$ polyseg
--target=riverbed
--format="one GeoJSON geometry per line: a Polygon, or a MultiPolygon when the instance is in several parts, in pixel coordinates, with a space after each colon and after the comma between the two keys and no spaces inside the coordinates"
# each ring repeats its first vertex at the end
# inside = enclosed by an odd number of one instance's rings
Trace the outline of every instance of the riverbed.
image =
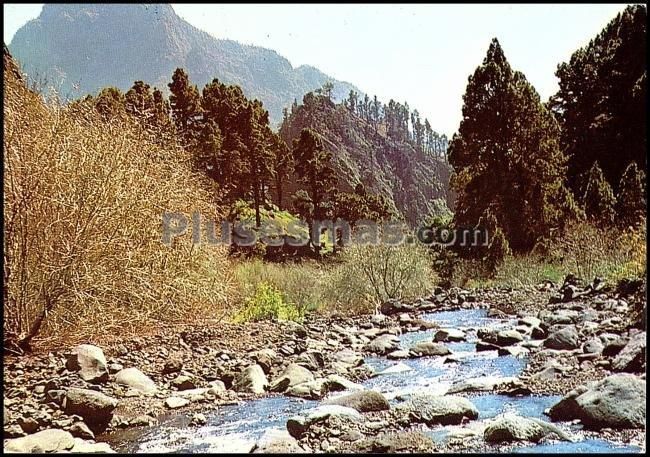
{"type": "MultiPolygon", "coordinates": [[[[393,406],[414,393],[445,394],[451,385],[464,379],[488,376],[500,378],[516,377],[526,368],[526,357],[499,356],[497,351],[476,351],[477,329],[488,327],[497,328],[513,326],[514,322],[509,319],[488,318],[486,309],[467,309],[455,311],[434,312],[423,315],[423,319],[435,322],[441,327],[463,330],[467,334],[466,342],[446,343],[453,355],[451,364],[446,357],[426,357],[396,361],[380,357],[367,357],[364,361],[378,373],[398,365],[404,371],[388,374],[378,374],[363,383],[364,387],[381,392],[393,406]]],[[[114,437],[111,444],[120,452],[181,452],[186,453],[247,452],[262,434],[269,429],[284,429],[288,418],[318,406],[320,402],[275,395],[230,406],[206,413],[208,423],[199,427],[189,427],[190,417],[182,413],[159,417],[159,424],[153,427],[126,431],[114,437]]],[[[548,420],[543,412],[562,397],[552,395],[524,395],[518,396],[472,393],[467,396],[479,411],[479,421],[492,418],[506,412],[514,412],[526,417],[532,417],[548,420]]],[[[546,441],[536,445],[517,445],[508,450],[516,452],[553,453],[639,453],[641,448],[616,443],[582,434],[581,425],[559,424],[577,438],[575,442],[546,441]]],[[[409,348],[419,341],[432,339],[435,330],[402,334],[399,341],[403,348],[409,348]]],[[[443,444],[458,426],[435,426],[424,431],[436,442],[443,444]]]]}

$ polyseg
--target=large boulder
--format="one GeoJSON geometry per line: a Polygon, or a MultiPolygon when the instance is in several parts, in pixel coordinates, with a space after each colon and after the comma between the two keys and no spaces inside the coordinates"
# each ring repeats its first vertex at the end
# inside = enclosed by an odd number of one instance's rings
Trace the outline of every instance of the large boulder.
{"type": "Polygon", "coordinates": [[[63,404],[63,408],[66,414],[71,415],[79,415],[94,433],[100,433],[105,430],[113,416],[113,413],[118,404],[117,400],[102,393],[93,390],[72,388],[67,391],[63,404]]]}
{"type": "Polygon", "coordinates": [[[363,420],[363,416],[356,410],[352,408],[336,405],[323,405],[307,412],[307,415],[294,416],[287,421],[287,430],[292,437],[298,439],[314,424],[325,420],[331,417],[335,417],[346,421],[359,422],[363,420]]]}
{"type": "Polygon", "coordinates": [[[289,387],[293,386],[314,380],[314,375],[307,369],[295,363],[290,363],[277,378],[271,383],[270,390],[276,392],[285,392],[289,387]]]}
{"type": "Polygon", "coordinates": [[[74,447],[69,451],[72,453],[93,454],[100,453],[115,453],[108,443],[102,442],[97,443],[88,441],[75,437],[74,440],[74,447]]]}
{"type": "Polygon", "coordinates": [[[248,392],[256,394],[263,394],[268,385],[268,381],[261,366],[255,364],[248,367],[238,374],[235,378],[233,384],[233,389],[239,392],[248,392]]]}
{"type": "Polygon", "coordinates": [[[388,401],[381,393],[370,390],[365,390],[329,399],[323,403],[327,405],[338,405],[352,408],[360,412],[380,411],[390,409],[388,401]]]}
{"type": "Polygon", "coordinates": [[[555,425],[533,418],[526,418],[513,414],[509,413],[498,417],[485,428],[484,433],[484,438],[486,442],[495,443],[518,441],[523,441],[538,442],[549,435],[554,435],[563,440],[572,441],[572,438],[555,425]]]}
{"type": "Polygon", "coordinates": [[[381,355],[385,355],[399,348],[399,339],[397,336],[389,334],[384,334],[375,338],[371,341],[365,346],[365,351],[376,354],[381,355]]]}
{"type": "Polygon", "coordinates": [[[421,341],[411,347],[409,351],[411,355],[415,357],[428,356],[442,356],[451,354],[451,351],[445,345],[428,341],[421,341]]]}
{"type": "Polygon", "coordinates": [[[513,329],[508,330],[503,330],[498,332],[496,339],[496,344],[500,346],[508,346],[519,343],[519,342],[523,341],[523,337],[521,333],[513,329]]]}
{"type": "Polygon", "coordinates": [[[148,394],[152,394],[157,391],[157,387],[154,381],[137,368],[132,367],[120,370],[115,376],[115,382],[122,385],[129,387],[137,391],[148,394]]]}
{"type": "Polygon", "coordinates": [[[442,329],[437,331],[433,337],[433,341],[438,342],[461,342],[466,340],[466,334],[462,330],[450,328],[442,329]]]}
{"type": "Polygon", "coordinates": [[[582,349],[583,349],[583,353],[588,354],[596,354],[598,355],[602,353],[604,346],[601,339],[597,337],[594,337],[589,340],[583,344],[582,349]]]}
{"type": "Polygon", "coordinates": [[[646,415],[646,381],[630,374],[616,374],[586,386],[581,386],[570,392],[561,400],[550,408],[549,415],[553,421],[566,421],[578,419],[587,427],[592,429],[611,428],[644,428],[646,415]]]}
{"type": "Polygon", "coordinates": [[[498,336],[497,338],[498,333],[496,329],[490,328],[479,328],[477,331],[477,337],[484,342],[496,345],[497,344],[498,336]]]}
{"type": "Polygon", "coordinates": [[[467,399],[463,397],[450,395],[440,396],[428,395],[425,394],[421,395],[415,395],[405,402],[397,406],[396,409],[401,414],[405,415],[409,422],[422,423],[429,425],[441,424],[446,425],[460,424],[465,419],[477,419],[479,414],[477,408],[467,399]]]}
{"type": "Polygon", "coordinates": [[[579,335],[574,325],[567,325],[551,333],[544,342],[544,346],[550,349],[561,350],[571,350],[579,348],[579,335]]]}
{"type": "Polygon", "coordinates": [[[413,311],[414,308],[411,306],[403,303],[396,299],[389,299],[380,306],[380,312],[385,315],[392,315],[407,312],[413,311]]]}
{"type": "Polygon", "coordinates": [[[448,393],[452,394],[464,392],[487,392],[507,390],[524,387],[524,383],[516,377],[483,376],[483,377],[469,378],[456,382],[449,388],[448,393]]]}
{"type": "Polygon", "coordinates": [[[273,365],[278,358],[277,353],[271,349],[265,348],[255,352],[251,354],[251,359],[257,363],[263,370],[265,374],[269,373],[273,365]]]}
{"type": "Polygon", "coordinates": [[[388,433],[373,437],[366,438],[355,443],[355,450],[361,453],[391,453],[430,453],[434,452],[436,447],[432,439],[423,433],[418,431],[402,431],[395,433],[388,433]]]}
{"type": "Polygon", "coordinates": [[[41,454],[68,451],[74,447],[75,441],[72,435],[66,431],[58,429],[46,429],[31,435],[13,439],[6,440],[4,443],[4,451],[8,453],[37,453],[41,454]]]}
{"type": "Polygon", "coordinates": [[[297,440],[289,434],[286,430],[274,429],[267,429],[264,433],[258,440],[255,445],[252,452],[255,453],[271,453],[276,454],[283,453],[303,453],[306,451],[301,448],[297,440]]]}
{"type": "Polygon", "coordinates": [[[109,373],[105,356],[101,348],[93,345],[83,344],[76,347],[68,356],[66,362],[66,368],[71,371],[78,371],[80,376],[84,381],[91,382],[106,382],[109,378],[109,373]]]}
{"type": "Polygon", "coordinates": [[[613,371],[636,372],[640,372],[644,371],[645,360],[646,356],[646,332],[640,332],[632,337],[627,344],[616,356],[612,362],[611,366],[613,371]]]}

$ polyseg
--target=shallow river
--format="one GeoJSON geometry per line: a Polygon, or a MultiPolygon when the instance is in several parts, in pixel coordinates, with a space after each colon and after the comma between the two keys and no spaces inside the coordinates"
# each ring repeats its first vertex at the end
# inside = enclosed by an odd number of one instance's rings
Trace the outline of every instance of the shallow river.
{"type": "MultiPolygon", "coordinates": [[[[200,427],[188,427],[189,417],[177,415],[162,419],[158,426],[146,429],[130,431],[121,445],[116,446],[120,452],[234,452],[251,446],[264,431],[271,428],[284,429],[287,419],[317,405],[321,402],[281,396],[275,396],[231,406],[224,406],[210,413],[207,424],[200,427]]],[[[513,325],[510,321],[488,318],[484,309],[467,310],[429,313],[423,319],[437,322],[441,327],[457,328],[467,332],[468,343],[446,343],[460,362],[443,364],[445,357],[422,358],[394,361],[383,358],[367,358],[366,362],[378,371],[400,363],[410,367],[410,371],[376,376],[363,383],[366,387],[383,393],[391,403],[397,402],[396,397],[415,392],[439,393],[444,394],[450,385],[459,380],[483,376],[509,377],[518,375],[525,367],[527,359],[510,356],[498,356],[496,351],[475,352],[476,330],[480,327],[499,327],[513,325]]],[[[476,394],[469,397],[479,411],[479,419],[487,419],[509,411],[518,413],[523,416],[546,419],[543,412],[561,398],[557,396],[526,396],[514,397],[492,394],[476,394]]],[[[609,453],[640,452],[637,446],[622,446],[599,439],[583,439],[572,443],[560,442],[513,448],[513,452],[560,453],[609,453]]],[[[407,348],[421,340],[430,340],[435,330],[401,335],[401,346],[407,348]]],[[[444,441],[451,427],[438,426],[427,432],[436,441],[444,441]]],[[[580,437],[580,426],[571,426],[571,431],[580,437]]]]}

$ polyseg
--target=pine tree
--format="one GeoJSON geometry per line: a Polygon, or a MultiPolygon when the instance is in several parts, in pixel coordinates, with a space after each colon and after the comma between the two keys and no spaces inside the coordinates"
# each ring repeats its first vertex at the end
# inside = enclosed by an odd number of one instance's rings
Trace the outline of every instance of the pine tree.
{"type": "Polygon", "coordinates": [[[454,135],[449,147],[449,161],[453,168],[452,186],[458,193],[454,223],[461,227],[474,227],[487,208],[493,212],[511,248],[516,251],[528,251],[542,236],[548,236],[553,229],[561,226],[566,218],[577,212],[570,194],[564,186],[565,158],[559,148],[559,127],[553,116],[542,104],[539,96],[522,73],[512,70],[498,42],[494,38],[483,62],[470,77],[464,98],[463,116],[458,133],[454,135]]]}
{"type": "Polygon", "coordinates": [[[279,210],[283,209],[283,196],[284,185],[291,175],[293,171],[293,156],[290,149],[282,138],[278,135],[273,135],[272,142],[272,149],[274,157],[273,172],[277,197],[277,205],[279,210]]]}
{"type": "Polygon", "coordinates": [[[643,221],[647,214],[645,181],[645,177],[643,171],[639,169],[634,161],[628,165],[624,172],[619,185],[619,192],[617,200],[617,207],[616,207],[619,225],[623,227],[635,226],[643,221]]]}
{"type": "Polygon", "coordinates": [[[634,5],[628,7],[608,24],[588,45],[574,52],[569,62],[560,64],[556,72],[560,88],[549,104],[562,125],[561,148],[568,158],[568,183],[577,194],[580,189],[580,177],[587,172],[595,161],[599,162],[605,177],[613,186],[617,186],[625,167],[634,160],[641,169],[646,168],[647,116],[646,101],[647,79],[646,61],[647,49],[646,36],[647,10],[645,5],[634,5]]]}
{"type": "Polygon", "coordinates": [[[196,86],[191,84],[188,76],[183,69],[177,68],[172,77],[172,82],[168,84],[171,94],[169,98],[172,116],[178,132],[186,142],[190,142],[195,130],[195,123],[199,120],[201,113],[201,96],[196,86]]]}
{"type": "Polygon", "coordinates": [[[611,187],[605,178],[598,162],[595,162],[589,171],[585,181],[584,190],[581,197],[583,207],[586,217],[599,225],[609,226],[614,222],[616,201],[613,191],[611,187]]]}
{"type": "MultiPolygon", "coordinates": [[[[302,214],[310,224],[310,236],[313,241],[312,221],[324,221],[330,194],[336,182],[336,177],[330,162],[332,154],[324,150],[320,136],[314,130],[306,128],[301,131],[300,137],[294,140],[293,154],[296,174],[299,180],[305,187],[306,193],[309,199],[310,206],[304,204],[302,208],[309,208],[308,212],[302,214]]],[[[315,249],[319,253],[320,246],[316,244],[315,249]]]]}
{"type": "Polygon", "coordinates": [[[98,95],[94,98],[95,108],[105,119],[109,118],[124,110],[125,108],[125,95],[117,88],[113,87],[109,87],[101,90],[98,95]]]}
{"type": "Polygon", "coordinates": [[[213,179],[218,180],[220,173],[222,157],[222,148],[223,140],[220,128],[215,121],[209,120],[201,124],[201,128],[198,132],[197,140],[193,146],[196,163],[198,169],[204,172],[213,179]]]}
{"type": "Polygon", "coordinates": [[[147,122],[154,116],[155,104],[152,92],[150,86],[142,81],[136,81],[129,91],[125,95],[125,106],[128,113],[133,115],[146,122],[147,122]]]}

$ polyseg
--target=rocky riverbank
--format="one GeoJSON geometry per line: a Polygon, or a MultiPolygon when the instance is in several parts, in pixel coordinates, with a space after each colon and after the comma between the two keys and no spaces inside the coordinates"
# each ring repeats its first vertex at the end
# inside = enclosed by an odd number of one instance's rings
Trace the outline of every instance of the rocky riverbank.
{"type": "Polygon", "coordinates": [[[498,450],[515,442],[540,442],[548,439],[573,440],[570,431],[545,419],[509,414],[482,421],[470,395],[480,392],[518,397],[534,394],[553,394],[566,396],[549,410],[550,420],[585,424],[583,435],[645,446],[645,332],[632,324],[627,298],[597,282],[581,287],[569,278],[561,287],[548,283],[531,289],[439,290],[415,303],[387,302],[381,308],[381,314],[351,318],[311,316],[303,324],[270,322],[237,325],[221,323],[198,328],[166,329],[155,335],[100,348],[88,344],[60,352],[4,359],[4,412],[5,450],[22,451],[48,450],[103,451],[122,446],[125,440],[171,414],[186,417],[186,427],[202,427],[212,410],[271,396],[284,396],[318,402],[318,407],[287,418],[285,431],[268,430],[254,445],[231,443],[234,451],[325,451],[396,452],[440,450],[498,450]],[[389,369],[400,370],[399,360],[432,359],[451,364],[462,362],[448,347],[467,341],[469,332],[475,340],[475,351],[528,360],[523,374],[509,378],[482,377],[453,383],[446,391],[406,396],[397,405],[383,393],[364,388],[363,383],[378,373],[365,361],[369,355],[397,362],[389,369]],[[488,316],[503,320],[503,324],[495,328],[438,328],[438,324],[422,317],[436,311],[485,308],[488,316]],[[406,347],[400,344],[400,335],[427,330],[433,336],[406,347]],[[427,430],[438,425],[450,427],[446,443],[433,442],[427,430]]]}

